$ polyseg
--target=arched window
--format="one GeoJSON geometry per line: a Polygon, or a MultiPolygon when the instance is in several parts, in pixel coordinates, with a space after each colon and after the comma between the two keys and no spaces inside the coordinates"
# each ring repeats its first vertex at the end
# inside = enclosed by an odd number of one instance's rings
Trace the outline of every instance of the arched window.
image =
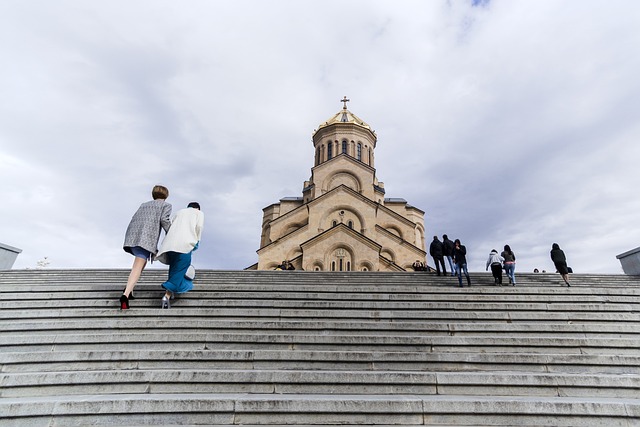
{"type": "Polygon", "coordinates": [[[336,220],[335,219],[332,223],[333,228],[334,227],[338,225],[336,224],[338,224],[336,220]]]}
{"type": "Polygon", "coordinates": [[[316,159],[316,165],[319,165],[321,161],[321,148],[319,147],[317,148],[316,159]]]}
{"type": "Polygon", "coordinates": [[[342,152],[343,154],[347,154],[347,142],[348,141],[344,140],[342,142],[342,152]]]}
{"type": "Polygon", "coordinates": [[[327,146],[328,151],[327,156],[327,160],[330,160],[332,158],[333,152],[333,143],[329,142],[327,146]]]}
{"type": "Polygon", "coordinates": [[[357,145],[357,160],[362,161],[362,145],[363,144],[359,143],[357,145]]]}
{"type": "Polygon", "coordinates": [[[347,261],[347,270],[345,271],[351,271],[351,265],[350,261],[347,261]]]}
{"type": "Polygon", "coordinates": [[[351,229],[353,229],[353,221],[349,220],[351,221],[348,221],[348,227],[351,229]]]}
{"type": "Polygon", "coordinates": [[[331,271],[336,271],[336,262],[334,261],[332,261],[331,267],[331,271]]]}

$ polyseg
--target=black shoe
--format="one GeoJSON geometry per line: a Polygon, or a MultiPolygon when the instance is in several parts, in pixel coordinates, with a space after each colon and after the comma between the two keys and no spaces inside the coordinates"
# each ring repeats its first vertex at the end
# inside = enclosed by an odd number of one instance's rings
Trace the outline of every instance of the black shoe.
{"type": "MultiPolygon", "coordinates": [[[[133,293],[134,292],[131,292],[128,298],[130,300],[134,300],[136,299],[133,293]]],[[[123,293],[124,295],[124,290],[123,293]]],[[[126,288],[125,289],[126,291],[126,288]]]]}
{"type": "Polygon", "coordinates": [[[121,310],[125,310],[130,308],[129,303],[129,298],[127,298],[127,296],[123,294],[120,298],[120,306],[121,310]]]}

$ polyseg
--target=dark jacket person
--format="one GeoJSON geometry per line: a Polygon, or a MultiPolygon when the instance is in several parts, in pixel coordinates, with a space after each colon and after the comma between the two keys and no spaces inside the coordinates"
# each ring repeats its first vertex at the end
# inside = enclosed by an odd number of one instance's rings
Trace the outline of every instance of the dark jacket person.
{"type": "Polygon", "coordinates": [[[443,254],[444,254],[444,247],[443,243],[439,241],[437,236],[434,236],[430,246],[429,252],[433,259],[436,267],[437,275],[439,276],[441,275],[440,266],[442,266],[443,273],[446,275],[446,271],[443,254]]]}
{"type": "Polygon", "coordinates": [[[556,269],[563,279],[566,285],[570,286],[568,279],[569,272],[566,260],[566,256],[557,243],[553,243],[552,248],[550,252],[551,259],[554,264],[556,269]]]}

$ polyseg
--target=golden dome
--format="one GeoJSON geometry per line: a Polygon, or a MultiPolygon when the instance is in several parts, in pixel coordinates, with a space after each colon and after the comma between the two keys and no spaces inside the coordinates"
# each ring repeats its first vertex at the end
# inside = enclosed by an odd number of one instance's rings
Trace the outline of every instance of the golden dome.
{"type": "Polygon", "coordinates": [[[336,124],[345,123],[354,124],[366,129],[373,134],[376,134],[369,125],[357,116],[351,112],[347,109],[346,104],[350,100],[345,97],[340,101],[344,103],[343,109],[318,126],[318,129],[314,133],[314,134],[321,129],[336,124]]]}

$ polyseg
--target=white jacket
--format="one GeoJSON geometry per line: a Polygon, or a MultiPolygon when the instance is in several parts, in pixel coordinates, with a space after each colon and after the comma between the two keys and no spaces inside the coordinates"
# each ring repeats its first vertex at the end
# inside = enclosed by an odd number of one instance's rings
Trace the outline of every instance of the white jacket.
{"type": "Polygon", "coordinates": [[[171,225],[161,245],[158,253],[156,259],[164,264],[168,264],[166,252],[188,253],[192,251],[201,238],[204,221],[204,215],[200,210],[193,208],[186,208],[178,211],[173,218],[171,225]]]}
{"type": "Polygon", "coordinates": [[[505,259],[498,255],[497,251],[491,251],[491,252],[487,261],[486,265],[486,269],[488,269],[488,268],[491,264],[498,263],[499,263],[501,266],[504,260],[505,259]]]}

